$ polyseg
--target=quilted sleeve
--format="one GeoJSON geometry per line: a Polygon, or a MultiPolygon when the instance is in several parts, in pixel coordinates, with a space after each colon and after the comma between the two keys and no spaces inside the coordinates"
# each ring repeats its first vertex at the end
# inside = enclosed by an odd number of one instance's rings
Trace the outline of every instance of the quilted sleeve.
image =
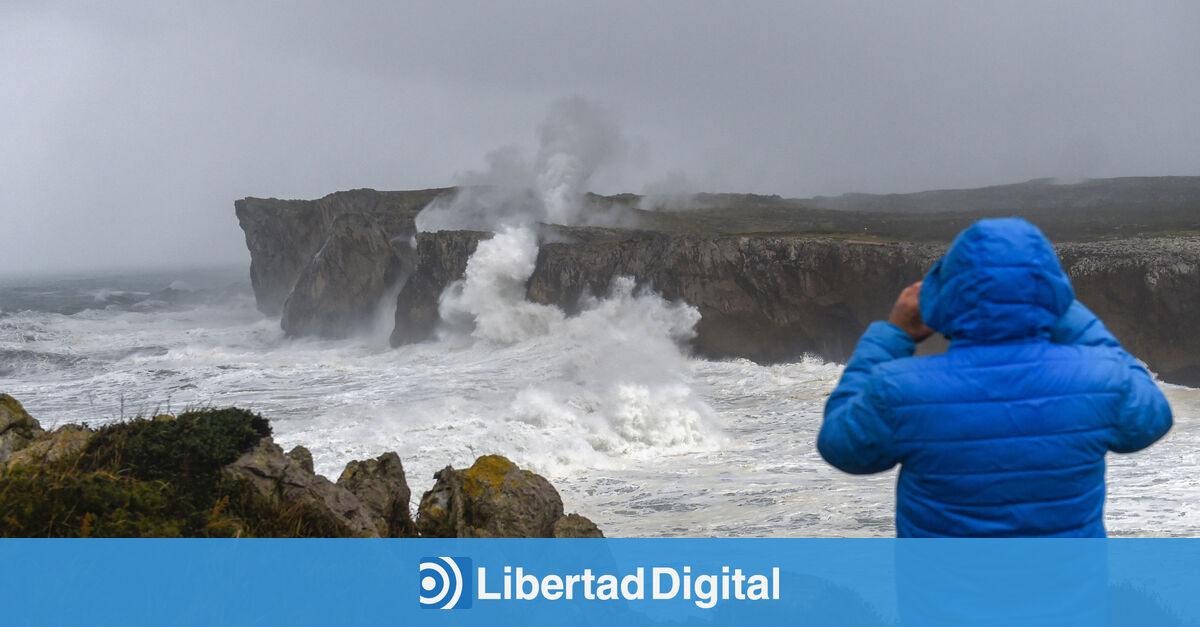
{"type": "Polygon", "coordinates": [[[1126,364],[1127,382],[1124,392],[1121,409],[1113,424],[1113,437],[1108,447],[1116,453],[1129,453],[1145,448],[1163,436],[1173,424],[1172,412],[1167,400],[1150,375],[1138,362],[1122,348],[1116,339],[1093,313],[1076,300],[1051,331],[1052,340],[1058,343],[1108,347],[1118,352],[1126,364]]]}
{"type": "Polygon", "coordinates": [[[826,461],[844,471],[856,474],[866,474],[887,470],[899,461],[895,449],[891,427],[884,419],[886,407],[879,396],[877,382],[871,374],[874,367],[881,363],[912,355],[916,344],[902,329],[886,322],[875,322],[870,325],[860,340],[837,386],[826,403],[823,422],[817,440],[818,451],[826,461]]]}
{"type": "Polygon", "coordinates": [[[1146,371],[1134,359],[1129,358],[1129,385],[1124,396],[1121,412],[1114,424],[1114,437],[1109,448],[1118,453],[1130,453],[1147,447],[1165,435],[1173,423],[1172,411],[1165,397],[1146,371]]]}

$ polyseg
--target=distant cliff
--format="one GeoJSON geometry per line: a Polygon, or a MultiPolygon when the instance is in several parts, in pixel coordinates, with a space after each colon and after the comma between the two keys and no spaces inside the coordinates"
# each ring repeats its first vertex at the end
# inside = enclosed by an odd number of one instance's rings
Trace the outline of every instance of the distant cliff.
{"type": "MultiPolygon", "coordinates": [[[[945,244],[872,242],[802,236],[702,236],[586,228],[555,229],[570,241],[542,245],[526,294],[531,301],[555,304],[571,312],[585,293],[604,294],[615,276],[629,275],[671,300],[681,299],[698,308],[702,316],[692,348],[709,357],[742,357],[761,362],[787,361],[808,353],[839,362],[848,359],[858,337],[871,321],[885,318],[897,293],[906,285],[920,279],[946,248],[945,244]]],[[[1057,244],[1057,250],[1075,285],[1078,298],[1092,308],[1130,351],[1147,362],[1164,380],[1195,386],[1200,385],[1200,335],[1187,331],[1200,320],[1200,237],[1190,236],[1057,244]]],[[[399,296],[394,345],[427,338],[437,321],[437,297],[448,283],[460,277],[465,264],[481,235],[446,232],[420,235],[418,259],[413,277],[399,296]]]]}
{"type": "Polygon", "coordinates": [[[847,194],[835,197],[818,197],[799,201],[808,206],[826,209],[900,213],[923,213],[969,211],[985,211],[993,213],[1011,213],[1031,210],[1058,212],[1081,210],[1100,212],[1110,209],[1123,212],[1126,220],[1135,214],[1189,212],[1194,219],[1200,192],[1200,177],[1171,176],[1167,177],[1129,177],[1086,180],[1063,184],[1051,179],[1036,179],[1028,182],[969,189],[937,190],[905,194],[847,194]]]}
{"type": "MultiPolygon", "coordinates": [[[[615,276],[629,275],[670,299],[687,301],[701,312],[693,350],[710,357],[743,357],[762,362],[787,361],[807,353],[844,362],[867,323],[885,317],[898,290],[921,277],[945,249],[952,234],[987,212],[971,211],[943,214],[879,213],[807,208],[798,201],[747,195],[705,195],[702,210],[640,214],[642,229],[549,226],[527,289],[527,299],[576,311],[583,293],[604,294],[615,276]]],[[[252,280],[261,310],[281,316],[281,325],[291,335],[345,336],[371,315],[390,288],[400,287],[391,342],[396,345],[430,339],[439,323],[438,298],[447,285],[463,276],[468,258],[488,233],[464,231],[413,234],[413,217],[444,189],[394,193],[358,190],[333,194],[317,201],[241,200],[236,206],[252,255],[252,280]]],[[[1078,205],[1058,212],[1041,206],[1014,211],[1038,222],[1055,242],[1081,300],[1096,311],[1127,348],[1168,381],[1200,386],[1200,334],[1190,332],[1200,308],[1200,198],[1188,194],[1190,179],[1167,178],[1157,197],[1170,207],[1158,212],[1123,212],[1114,207],[1078,205]]],[[[1109,191],[1151,185],[1150,179],[1116,179],[1109,191]]],[[[637,196],[621,195],[606,200],[629,207],[636,204],[637,196]]]]}
{"type": "Polygon", "coordinates": [[[332,193],[318,200],[293,200],[265,199],[249,197],[235,202],[235,210],[251,256],[251,278],[259,309],[269,315],[279,314],[298,277],[324,242],[336,217],[345,213],[357,213],[368,217],[392,236],[411,236],[415,231],[412,220],[427,203],[445,190],[437,189],[403,192],[382,192],[366,189],[332,193]]]}

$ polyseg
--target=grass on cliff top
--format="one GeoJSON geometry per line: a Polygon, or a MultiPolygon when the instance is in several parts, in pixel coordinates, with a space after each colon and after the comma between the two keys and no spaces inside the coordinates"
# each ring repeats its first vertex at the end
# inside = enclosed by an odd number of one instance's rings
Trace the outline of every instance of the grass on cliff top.
{"type": "Polygon", "coordinates": [[[721,203],[676,211],[643,211],[630,208],[637,216],[638,228],[707,235],[801,235],[848,238],[867,237],[881,241],[949,242],[961,231],[979,219],[992,217],[1021,216],[1033,222],[1054,242],[1087,241],[1160,235],[1190,235],[1200,230],[1200,207],[1169,206],[1135,211],[1123,206],[1098,206],[1082,208],[1030,208],[1007,210],[970,210],[929,213],[889,213],[813,208],[793,200],[756,197],[749,200],[725,199],[721,203]]]}
{"type": "Polygon", "coordinates": [[[139,419],[100,428],[82,452],[50,464],[16,467],[0,478],[0,537],[219,537],[252,536],[281,537],[347,535],[340,524],[308,507],[284,504],[260,495],[248,481],[231,477],[220,470],[271,433],[267,420],[248,411],[232,408],[187,412],[172,420],[139,419]]]}

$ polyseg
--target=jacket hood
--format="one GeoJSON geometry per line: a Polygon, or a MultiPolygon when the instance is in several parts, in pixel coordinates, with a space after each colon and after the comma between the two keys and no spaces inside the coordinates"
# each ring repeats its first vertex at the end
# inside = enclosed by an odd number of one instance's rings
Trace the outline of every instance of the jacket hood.
{"type": "Polygon", "coordinates": [[[982,219],[959,234],[944,257],[937,262],[925,277],[920,296],[921,314],[929,327],[954,339],[997,341],[1043,335],[1064,314],[1074,299],[1074,292],[1051,244],[1036,226],[1021,218],[982,219]]]}

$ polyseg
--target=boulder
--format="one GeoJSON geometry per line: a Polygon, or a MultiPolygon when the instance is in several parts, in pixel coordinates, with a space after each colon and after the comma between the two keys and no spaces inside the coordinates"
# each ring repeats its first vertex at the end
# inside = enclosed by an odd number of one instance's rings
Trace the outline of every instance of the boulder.
{"type": "Polygon", "coordinates": [[[243,478],[249,481],[259,493],[273,500],[311,507],[329,516],[343,525],[351,536],[378,536],[377,529],[362,501],[350,491],[338,486],[320,475],[316,475],[302,467],[301,463],[287,456],[279,446],[269,437],[263,437],[255,447],[224,467],[225,472],[237,478],[243,478]]]}
{"type": "Polygon", "coordinates": [[[307,472],[315,474],[313,457],[310,451],[305,447],[301,445],[297,445],[292,450],[288,451],[287,456],[298,463],[302,469],[307,472]]]}
{"type": "Polygon", "coordinates": [[[0,465],[4,464],[13,454],[31,444],[35,439],[44,434],[37,420],[32,417],[15,398],[7,394],[0,394],[0,465]]]}
{"type": "Polygon", "coordinates": [[[521,469],[502,455],[481,456],[469,469],[459,470],[449,467],[435,473],[435,486],[422,496],[416,526],[421,535],[437,537],[603,537],[595,525],[581,516],[564,517],[561,498],[551,484],[544,478],[530,471],[521,469]]]}
{"type": "Polygon", "coordinates": [[[388,452],[375,459],[348,462],[336,484],[355,494],[367,508],[381,536],[388,537],[412,537],[417,533],[409,513],[410,492],[400,458],[395,452],[388,452]]]}
{"type": "Polygon", "coordinates": [[[578,514],[572,513],[562,517],[554,524],[554,537],[559,538],[605,538],[600,529],[589,519],[578,514]]]}
{"type": "Polygon", "coordinates": [[[69,424],[62,426],[50,433],[41,432],[36,439],[26,446],[12,454],[8,461],[8,467],[49,464],[82,451],[86,446],[95,432],[83,425],[69,424]]]}

